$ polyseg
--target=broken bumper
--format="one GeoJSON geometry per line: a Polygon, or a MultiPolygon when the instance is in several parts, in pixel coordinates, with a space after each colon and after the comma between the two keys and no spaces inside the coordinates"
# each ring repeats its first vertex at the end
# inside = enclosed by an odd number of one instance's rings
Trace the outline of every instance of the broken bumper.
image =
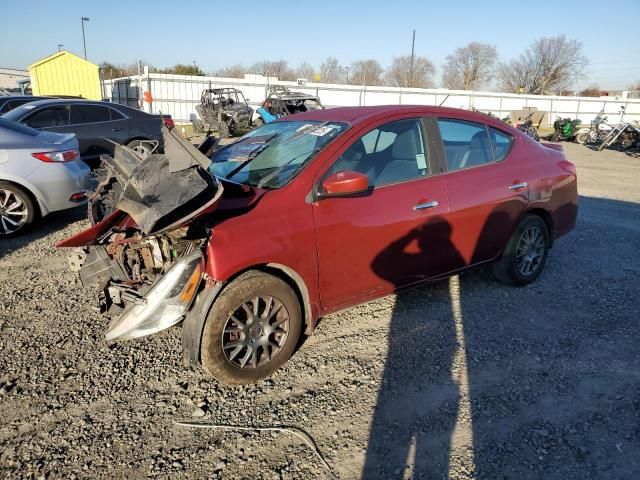
{"type": "Polygon", "coordinates": [[[123,340],[144,337],[164,330],[180,322],[188,310],[197,292],[203,274],[203,261],[201,252],[198,251],[185,256],[174,264],[153,286],[146,295],[129,304],[121,315],[111,323],[105,337],[108,343],[123,340]]]}

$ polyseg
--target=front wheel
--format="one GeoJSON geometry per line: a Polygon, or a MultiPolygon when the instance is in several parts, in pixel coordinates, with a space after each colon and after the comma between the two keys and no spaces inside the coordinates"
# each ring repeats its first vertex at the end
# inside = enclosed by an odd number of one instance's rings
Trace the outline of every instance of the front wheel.
{"type": "Polygon", "coordinates": [[[223,383],[232,384],[245,384],[252,383],[270,376],[291,357],[299,340],[302,329],[302,311],[296,294],[287,283],[276,277],[259,271],[250,271],[240,276],[226,287],[214,303],[208,314],[204,327],[200,353],[204,370],[223,383]]]}
{"type": "Polygon", "coordinates": [[[523,217],[510,238],[500,258],[494,265],[494,273],[498,280],[508,285],[522,286],[534,281],[542,271],[547,259],[550,242],[550,232],[544,220],[535,214],[528,214],[523,217]]]}
{"type": "Polygon", "coordinates": [[[255,120],[254,121],[254,127],[257,128],[258,128],[264,125],[265,124],[264,120],[260,117],[259,117],[255,120]]]}
{"type": "Polygon", "coordinates": [[[231,130],[230,126],[227,122],[223,121],[219,121],[221,122],[218,122],[218,133],[220,138],[229,138],[231,135],[231,130]]]}

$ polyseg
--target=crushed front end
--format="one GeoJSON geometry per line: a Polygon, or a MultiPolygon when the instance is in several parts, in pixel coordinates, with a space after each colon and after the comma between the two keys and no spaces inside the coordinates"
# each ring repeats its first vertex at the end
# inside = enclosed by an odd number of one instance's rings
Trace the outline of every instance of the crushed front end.
{"type": "Polygon", "coordinates": [[[210,235],[209,221],[222,193],[222,185],[205,170],[211,161],[194,147],[165,128],[163,132],[166,153],[151,155],[143,159],[125,147],[117,147],[114,156],[104,158],[101,167],[97,172],[98,186],[89,199],[89,218],[92,224],[90,228],[59,243],[58,247],[81,247],[71,258],[71,267],[78,271],[82,285],[98,284],[101,310],[113,318],[105,335],[108,342],[141,337],[156,333],[180,322],[191,306],[204,275],[203,252],[210,235]]]}

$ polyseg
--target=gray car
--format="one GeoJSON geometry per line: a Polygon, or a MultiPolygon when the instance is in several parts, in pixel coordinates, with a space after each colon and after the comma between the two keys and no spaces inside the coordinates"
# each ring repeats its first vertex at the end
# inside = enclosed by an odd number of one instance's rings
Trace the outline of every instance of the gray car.
{"type": "Polygon", "coordinates": [[[19,233],[37,219],[51,212],[70,208],[86,202],[86,192],[89,186],[91,172],[88,166],[80,159],[78,142],[74,134],[60,134],[38,130],[0,118],[0,238],[19,233]]]}
{"type": "Polygon", "coordinates": [[[62,133],[75,133],[79,143],[81,158],[93,168],[99,166],[101,154],[114,154],[114,143],[128,146],[143,156],[150,154],[161,145],[160,128],[163,120],[173,126],[169,116],[154,115],[122,105],[98,101],[71,99],[49,99],[36,101],[20,106],[3,115],[2,118],[22,123],[36,129],[62,133]]]}

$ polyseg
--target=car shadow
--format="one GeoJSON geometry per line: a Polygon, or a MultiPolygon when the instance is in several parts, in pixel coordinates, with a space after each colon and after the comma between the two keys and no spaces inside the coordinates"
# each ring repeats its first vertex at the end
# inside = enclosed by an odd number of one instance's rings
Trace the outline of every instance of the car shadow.
{"type": "MultiPolygon", "coordinates": [[[[551,251],[548,264],[538,280],[522,288],[507,287],[490,278],[488,266],[397,294],[389,329],[387,357],[369,434],[361,479],[500,478],[632,478],[640,469],[640,443],[629,440],[638,437],[635,400],[638,389],[637,376],[628,375],[640,367],[633,334],[638,324],[630,312],[637,308],[637,291],[627,271],[640,272],[640,260],[633,245],[640,245],[639,204],[580,196],[581,209],[576,230],[566,239],[560,239],[551,251]],[[584,272],[598,272],[609,283],[593,285],[584,272]]],[[[398,256],[408,262],[424,262],[429,255],[424,244],[417,253],[403,254],[408,238],[400,239],[392,244],[373,261],[372,268],[384,280],[391,281],[386,259],[398,256]]],[[[456,256],[458,251],[450,239],[450,228],[444,221],[437,241],[439,253],[456,256]]],[[[485,225],[497,224],[490,216],[485,225]]]]}
{"type": "Polygon", "coordinates": [[[19,249],[23,248],[32,242],[40,239],[52,233],[60,230],[75,222],[87,219],[87,209],[86,204],[66,210],[54,212],[42,218],[37,219],[24,232],[16,236],[0,239],[0,259],[19,249]]]}

